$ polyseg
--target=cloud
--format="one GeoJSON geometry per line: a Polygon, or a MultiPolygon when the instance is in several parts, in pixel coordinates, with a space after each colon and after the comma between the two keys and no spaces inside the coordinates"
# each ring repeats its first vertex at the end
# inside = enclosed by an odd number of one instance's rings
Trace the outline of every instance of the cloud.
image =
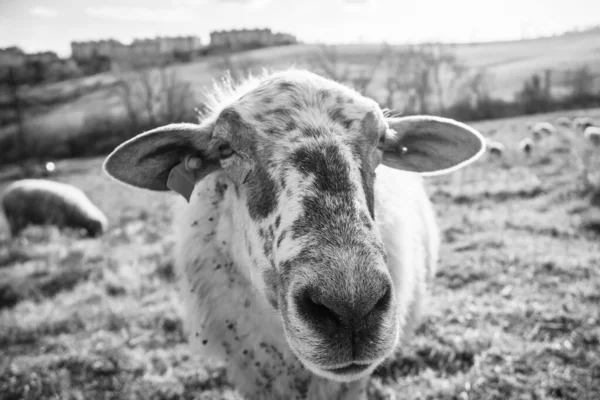
{"type": "Polygon", "coordinates": [[[86,15],[98,18],[137,21],[167,23],[172,23],[193,21],[195,18],[189,11],[182,8],[155,8],[133,7],[92,7],[85,10],[86,15]]]}
{"type": "Polygon", "coordinates": [[[42,6],[34,6],[34,7],[30,9],[30,13],[37,16],[47,18],[52,18],[56,17],[60,14],[59,13],[56,9],[48,7],[42,6]]]}
{"type": "Polygon", "coordinates": [[[378,6],[380,2],[379,0],[340,0],[342,10],[352,12],[358,12],[378,6]]]}
{"type": "Polygon", "coordinates": [[[224,6],[229,7],[233,6],[238,7],[248,7],[261,8],[271,3],[274,0],[171,0],[171,4],[175,6],[194,8],[202,7],[207,5],[212,6],[224,6]]]}
{"type": "Polygon", "coordinates": [[[217,4],[242,6],[260,8],[264,7],[269,4],[273,0],[215,0],[217,4]]]}

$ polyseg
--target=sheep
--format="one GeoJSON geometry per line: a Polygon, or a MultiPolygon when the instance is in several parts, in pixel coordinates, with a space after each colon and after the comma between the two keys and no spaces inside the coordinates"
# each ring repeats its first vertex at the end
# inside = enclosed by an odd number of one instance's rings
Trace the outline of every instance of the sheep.
{"type": "Polygon", "coordinates": [[[452,172],[476,160],[486,150],[482,135],[472,128],[454,120],[431,116],[386,117],[376,102],[341,84],[307,71],[292,69],[251,77],[235,88],[227,79],[210,96],[210,112],[200,117],[200,123],[174,123],[139,134],[116,148],[103,162],[104,172],[120,183],[147,190],[179,193],[174,202],[174,266],[180,277],[184,325],[194,351],[225,360],[233,385],[248,399],[333,398],[364,399],[368,377],[379,364],[406,343],[419,320],[420,308],[436,268],[440,238],[432,206],[424,189],[423,177],[452,172]]]}
{"type": "Polygon", "coordinates": [[[500,142],[489,139],[487,140],[487,144],[486,146],[490,154],[491,155],[495,157],[501,157],[505,151],[505,145],[500,142]]]}
{"type": "Polygon", "coordinates": [[[548,122],[539,122],[531,126],[530,130],[535,140],[538,141],[542,140],[544,137],[552,135],[556,132],[556,130],[553,125],[548,122]]]}
{"type": "Polygon", "coordinates": [[[555,120],[555,124],[562,127],[566,128],[570,128],[572,126],[572,122],[570,118],[562,116],[563,117],[559,117],[555,120]]]}
{"type": "Polygon", "coordinates": [[[3,194],[2,202],[3,210],[9,225],[12,237],[16,237],[29,225],[55,225],[60,229],[65,227],[84,229],[88,237],[96,237],[105,232],[108,224],[106,216],[99,210],[81,190],[71,185],[43,179],[22,179],[9,184],[3,194]]]}
{"type": "Polygon", "coordinates": [[[587,117],[576,117],[573,121],[573,127],[578,130],[584,133],[586,129],[591,126],[594,126],[594,122],[591,118],[587,117]]]}
{"type": "Polygon", "coordinates": [[[533,141],[530,137],[526,137],[519,142],[519,148],[528,158],[531,154],[534,146],[534,142],[533,141]]]}
{"type": "Polygon", "coordinates": [[[600,127],[593,126],[589,126],[585,129],[584,134],[584,138],[595,146],[598,147],[600,146],[600,127]]]}

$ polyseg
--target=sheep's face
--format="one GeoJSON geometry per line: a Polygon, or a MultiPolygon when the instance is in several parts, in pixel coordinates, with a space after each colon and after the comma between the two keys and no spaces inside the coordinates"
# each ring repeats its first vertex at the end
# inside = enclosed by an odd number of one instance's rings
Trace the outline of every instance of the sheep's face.
{"type": "Polygon", "coordinates": [[[316,84],[312,81],[275,80],[247,95],[221,113],[213,131],[213,140],[220,142],[221,156],[220,165],[233,184],[229,193],[234,199],[234,226],[240,227],[239,240],[244,242],[238,262],[252,268],[252,280],[272,306],[280,313],[289,345],[300,360],[315,373],[334,379],[349,380],[369,373],[395,348],[399,330],[394,289],[386,263],[386,254],[375,223],[373,188],[376,168],[382,157],[381,145],[388,127],[382,112],[375,102],[323,79],[316,84]]]}
{"type": "Polygon", "coordinates": [[[317,375],[340,381],[350,381],[366,376],[385,358],[392,353],[400,335],[397,298],[386,262],[386,253],[375,222],[374,195],[375,169],[381,163],[394,168],[423,173],[446,171],[476,159],[484,150],[483,138],[475,131],[454,121],[430,117],[386,118],[376,103],[343,86],[310,73],[293,71],[273,75],[264,79],[198,126],[176,125],[145,133],[120,146],[105,162],[105,170],[114,177],[129,184],[155,190],[165,190],[165,181],[170,169],[187,153],[199,154],[211,170],[218,169],[230,181],[222,201],[230,206],[231,212],[227,217],[233,229],[232,257],[243,271],[250,270],[250,278],[255,287],[279,314],[289,346],[303,364],[317,375]]]}

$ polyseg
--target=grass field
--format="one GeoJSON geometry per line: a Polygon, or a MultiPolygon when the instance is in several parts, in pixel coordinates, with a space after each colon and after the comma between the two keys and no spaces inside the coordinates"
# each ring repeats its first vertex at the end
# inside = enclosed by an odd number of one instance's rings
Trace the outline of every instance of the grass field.
{"type": "MultiPolygon", "coordinates": [[[[474,124],[484,133],[497,130],[493,137],[510,147],[503,162],[492,160],[487,155],[460,173],[429,179],[428,187],[438,214],[443,240],[441,262],[424,320],[410,346],[401,350],[374,373],[370,384],[371,399],[561,399],[594,400],[600,397],[600,229],[585,229],[582,224],[594,210],[589,199],[580,196],[574,163],[559,145],[546,145],[527,160],[512,150],[519,138],[526,136],[525,118],[474,124]]],[[[181,323],[172,266],[170,222],[170,195],[134,191],[110,180],[100,171],[101,159],[59,162],[57,179],[81,187],[107,214],[112,228],[100,239],[81,239],[49,229],[30,228],[24,241],[9,246],[5,222],[0,219],[0,399],[232,399],[237,397],[220,362],[189,353],[181,323]]],[[[600,121],[600,109],[586,112],[600,121]]]]}
{"type": "MultiPolygon", "coordinates": [[[[494,97],[511,99],[527,78],[548,68],[556,72],[553,82],[554,95],[564,90],[564,71],[588,65],[593,73],[600,73],[600,30],[589,32],[549,38],[511,42],[487,43],[472,45],[462,44],[452,47],[458,57],[466,66],[477,69],[484,68],[488,71],[490,91],[494,97]]],[[[81,130],[90,114],[109,114],[121,112],[122,105],[114,89],[101,88],[114,82],[116,77],[106,73],[101,75],[24,90],[35,97],[45,97],[50,93],[71,93],[76,87],[99,88],[95,90],[88,89],[84,95],[73,101],[46,108],[42,111],[28,117],[26,121],[26,127],[29,138],[44,135],[53,137],[77,134],[81,130]]],[[[299,45],[261,49],[233,55],[234,62],[245,64],[249,62],[256,67],[284,68],[293,65],[301,67],[315,67],[310,61],[318,52],[320,46],[305,44],[299,45]]],[[[219,63],[220,56],[212,56],[192,63],[175,66],[175,70],[181,79],[190,83],[197,98],[201,102],[206,87],[211,85],[212,79],[224,72],[214,66],[219,63]]],[[[365,65],[381,51],[381,45],[365,44],[361,45],[343,45],[338,47],[339,55],[344,64],[365,65]]],[[[376,74],[373,85],[374,96],[383,97],[379,89],[386,78],[384,71],[376,74]]],[[[0,138],[14,131],[15,127],[0,128],[0,138]]]]}

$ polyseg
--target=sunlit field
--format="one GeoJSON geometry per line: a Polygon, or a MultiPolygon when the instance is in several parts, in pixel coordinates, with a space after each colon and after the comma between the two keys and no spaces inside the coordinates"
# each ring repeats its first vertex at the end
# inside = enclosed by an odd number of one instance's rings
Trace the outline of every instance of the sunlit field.
{"type": "MultiPolygon", "coordinates": [[[[600,122],[600,109],[473,123],[485,135],[504,143],[507,149],[500,160],[488,154],[459,173],[428,179],[428,189],[437,211],[443,241],[441,261],[423,321],[411,343],[376,370],[369,384],[370,399],[600,399],[600,192],[582,192],[577,165],[566,138],[574,133],[560,127],[557,134],[536,145],[530,158],[518,151],[517,142],[528,135],[526,123],[552,119],[559,115],[588,115],[600,122]]],[[[171,194],[143,193],[112,181],[101,172],[102,158],[56,162],[57,174],[51,178],[78,186],[109,216],[110,231],[100,239],[78,239],[77,234],[32,226],[19,241],[10,241],[5,221],[0,219],[0,399],[238,399],[221,362],[190,353],[182,327],[172,261],[171,194]]],[[[0,182],[1,190],[10,182],[0,182]]]]}

